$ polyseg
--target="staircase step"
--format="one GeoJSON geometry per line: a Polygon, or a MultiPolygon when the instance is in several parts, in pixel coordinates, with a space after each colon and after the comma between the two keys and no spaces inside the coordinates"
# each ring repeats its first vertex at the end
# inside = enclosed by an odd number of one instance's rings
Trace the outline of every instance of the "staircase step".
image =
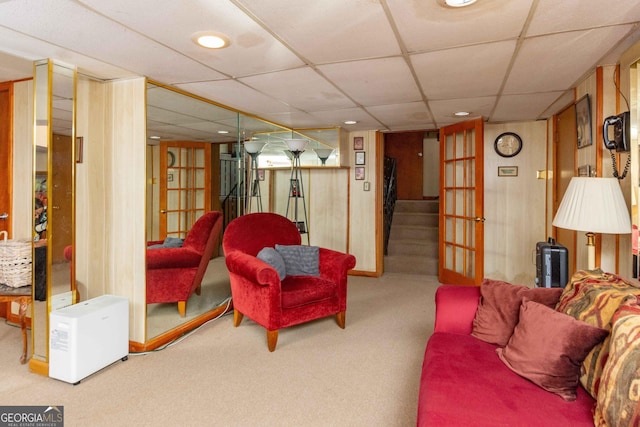
{"type": "Polygon", "coordinates": [[[393,223],[391,229],[389,238],[389,242],[396,240],[408,240],[429,241],[429,240],[437,242],[439,237],[438,232],[438,227],[430,227],[410,225],[400,225],[393,223]]]}
{"type": "Polygon", "coordinates": [[[385,273],[399,273],[425,275],[438,275],[438,261],[437,257],[414,256],[400,255],[389,255],[384,257],[384,267],[385,273]]]}
{"type": "Polygon", "coordinates": [[[433,241],[429,240],[430,241],[412,240],[414,239],[406,240],[401,240],[398,239],[394,240],[390,240],[388,246],[388,255],[413,255],[438,258],[438,244],[437,240],[433,241]]]}
{"type": "Polygon", "coordinates": [[[396,225],[419,225],[431,227],[437,227],[438,225],[439,217],[438,213],[405,212],[394,212],[392,223],[392,227],[396,225]]]}
{"type": "Polygon", "coordinates": [[[439,200],[397,200],[395,203],[394,213],[403,212],[410,212],[433,213],[439,213],[439,200]]]}

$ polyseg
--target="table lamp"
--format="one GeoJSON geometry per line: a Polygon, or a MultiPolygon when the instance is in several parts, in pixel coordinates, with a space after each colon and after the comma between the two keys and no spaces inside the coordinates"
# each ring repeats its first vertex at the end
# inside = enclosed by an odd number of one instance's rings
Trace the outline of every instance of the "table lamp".
{"type": "Polygon", "coordinates": [[[586,232],[587,240],[588,270],[595,270],[595,233],[612,234],[622,234],[631,233],[630,215],[617,178],[575,177],[571,179],[552,224],[557,227],[572,230],[586,232]]]}

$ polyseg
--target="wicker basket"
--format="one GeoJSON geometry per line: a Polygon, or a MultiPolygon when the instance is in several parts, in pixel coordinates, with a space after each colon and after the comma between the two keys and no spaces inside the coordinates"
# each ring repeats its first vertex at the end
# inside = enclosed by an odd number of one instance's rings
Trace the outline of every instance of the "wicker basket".
{"type": "Polygon", "coordinates": [[[7,231],[0,231],[0,236],[4,236],[0,241],[0,283],[4,284],[11,287],[20,287],[32,284],[32,242],[28,240],[7,240],[7,231]]]}

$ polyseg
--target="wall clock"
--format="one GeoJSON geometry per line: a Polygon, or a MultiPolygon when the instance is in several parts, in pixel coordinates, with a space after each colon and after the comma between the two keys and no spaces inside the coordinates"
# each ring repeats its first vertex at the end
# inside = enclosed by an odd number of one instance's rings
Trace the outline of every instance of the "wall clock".
{"type": "Polygon", "coordinates": [[[502,157],[514,157],[521,151],[522,147],[522,140],[518,134],[511,132],[506,132],[501,134],[495,139],[494,146],[495,151],[502,157]]]}
{"type": "Polygon", "coordinates": [[[175,155],[173,152],[169,151],[168,150],[167,155],[168,156],[167,163],[168,167],[173,167],[175,163],[175,155]]]}

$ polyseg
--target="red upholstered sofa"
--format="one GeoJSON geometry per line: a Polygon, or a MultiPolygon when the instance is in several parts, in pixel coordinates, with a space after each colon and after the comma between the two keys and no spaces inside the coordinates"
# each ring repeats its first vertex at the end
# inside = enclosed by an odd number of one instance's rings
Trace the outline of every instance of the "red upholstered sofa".
{"type": "Polygon", "coordinates": [[[596,401],[579,385],[577,392],[577,399],[569,403],[557,395],[547,391],[511,371],[495,353],[498,346],[480,340],[471,335],[473,323],[480,299],[480,288],[450,285],[443,285],[436,291],[436,315],[434,332],[427,343],[421,377],[418,410],[418,426],[594,426],[593,409],[596,401]]]}

